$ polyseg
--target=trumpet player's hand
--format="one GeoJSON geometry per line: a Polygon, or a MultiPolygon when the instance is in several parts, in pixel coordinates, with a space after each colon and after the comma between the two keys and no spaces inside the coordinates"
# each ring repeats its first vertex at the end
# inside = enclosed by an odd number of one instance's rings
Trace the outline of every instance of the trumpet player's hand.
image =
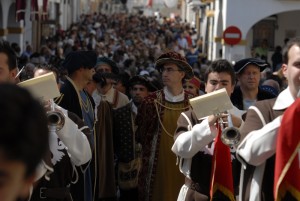
{"type": "Polygon", "coordinates": [[[50,100],[46,101],[42,101],[44,102],[42,103],[46,112],[51,111],[51,104],[50,100]]]}
{"type": "Polygon", "coordinates": [[[210,126],[212,126],[218,123],[218,119],[222,118],[224,122],[225,120],[226,122],[228,114],[224,113],[223,113],[219,115],[210,115],[208,118],[209,127],[210,126]]]}
{"type": "Polygon", "coordinates": [[[232,123],[234,127],[239,128],[240,127],[242,123],[242,119],[239,117],[232,114],[231,113],[232,123]]]}
{"type": "Polygon", "coordinates": [[[210,127],[215,125],[217,123],[218,117],[219,116],[214,115],[210,115],[208,118],[208,122],[210,127]]]}

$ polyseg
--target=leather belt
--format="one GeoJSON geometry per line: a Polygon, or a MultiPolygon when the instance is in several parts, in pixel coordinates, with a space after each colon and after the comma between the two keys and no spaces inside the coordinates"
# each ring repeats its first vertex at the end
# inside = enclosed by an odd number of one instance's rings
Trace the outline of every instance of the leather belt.
{"type": "Polygon", "coordinates": [[[185,185],[190,188],[190,189],[198,192],[202,194],[204,193],[204,192],[200,186],[199,183],[194,182],[190,179],[186,177],[185,178],[185,185]]]}
{"type": "Polygon", "coordinates": [[[51,188],[41,187],[40,190],[40,198],[43,199],[49,198],[58,199],[63,199],[72,200],[71,194],[70,193],[70,189],[68,187],[62,188],[51,188]]]}

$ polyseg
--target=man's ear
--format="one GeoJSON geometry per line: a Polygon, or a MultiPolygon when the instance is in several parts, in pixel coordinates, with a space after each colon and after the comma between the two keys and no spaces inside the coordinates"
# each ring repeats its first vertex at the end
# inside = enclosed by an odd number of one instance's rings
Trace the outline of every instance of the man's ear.
{"type": "Polygon", "coordinates": [[[25,179],[24,180],[23,186],[20,192],[20,198],[27,199],[25,198],[29,198],[29,197],[32,192],[33,184],[35,180],[35,174],[32,174],[34,175],[28,177],[25,179]]]}
{"type": "Polygon", "coordinates": [[[182,74],[182,80],[185,78],[186,74],[187,73],[183,71],[181,72],[182,74]]]}
{"type": "Polygon", "coordinates": [[[17,67],[15,68],[14,69],[10,71],[11,79],[14,80],[15,80],[15,78],[18,72],[17,67]]]}
{"type": "Polygon", "coordinates": [[[288,68],[287,64],[282,64],[282,68],[281,66],[282,70],[282,72],[285,78],[287,77],[287,68],[288,68]]]}

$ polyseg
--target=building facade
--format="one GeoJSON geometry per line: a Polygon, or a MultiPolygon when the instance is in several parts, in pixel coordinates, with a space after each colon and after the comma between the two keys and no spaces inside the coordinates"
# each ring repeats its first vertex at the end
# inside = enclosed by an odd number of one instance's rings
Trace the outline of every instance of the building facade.
{"type": "Polygon", "coordinates": [[[43,38],[47,38],[53,36],[58,27],[65,30],[73,23],[78,21],[80,14],[87,13],[97,12],[99,1],[97,0],[0,0],[0,38],[12,42],[17,42],[23,51],[26,45],[27,44],[31,44],[34,50],[38,50],[38,49],[43,38]],[[19,14],[23,15],[22,19],[18,19],[19,14]]]}
{"type": "Polygon", "coordinates": [[[270,56],[273,53],[276,46],[284,46],[284,39],[291,38],[300,35],[300,28],[298,25],[297,20],[300,15],[300,0],[294,0],[236,0],[188,0],[186,10],[183,18],[191,23],[195,23],[199,30],[199,36],[203,38],[203,49],[207,51],[208,59],[213,60],[217,58],[226,58],[233,62],[243,58],[254,56],[255,48],[259,47],[264,40],[267,44],[268,52],[267,60],[270,61],[270,56]],[[229,45],[224,42],[223,35],[224,30],[230,26],[236,26],[241,32],[241,39],[239,43],[235,45],[229,45]]]}

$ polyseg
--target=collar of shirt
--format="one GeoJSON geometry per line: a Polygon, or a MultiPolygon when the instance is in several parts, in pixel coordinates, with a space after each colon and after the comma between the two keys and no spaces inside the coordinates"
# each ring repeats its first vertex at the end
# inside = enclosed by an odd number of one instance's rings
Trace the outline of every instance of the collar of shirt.
{"type": "Polygon", "coordinates": [[[137,107],[131,99],[130,103],[131,101],[131,109],[134,114],[137,115],[137,111],[138,111],[137,107]]]}
{"type": "Polygon", "coordinates": [[[177,95],[178,96],[174,96],[171,94],[172,93],[168,91],[167,87],[164,87],[163,90],[165,95],[165,99],[168,101],[173,102],[179,102],[184,100],[184,91],[183,88],[181,94],[177,95]]]}
{"type": "Polygon", "coordinates": [[[232,114],[238,117],[242,118],[242,115],[247,111],[243,110],[238,109],[236,106],[232,106],[234,107],[229,110],[230,114],[232,114]]]}
{"type": "Polygon", "coordinates": [[[114,98],[115,89],[112,87],[107,91],[107,93],[102,95],[101,93],[100,95],[102,99],[107,101],[111,103],[113,102],[114,98]]]}
{"type": "Polygon", "coordinates": [[[76,85],[70,77],[66,76],[66,78],[72,85],[78,94],[79,94],[80,90],[78,89],[76,85]]]}
{"type": "Polygon", "coordinates": [[[292,95],[289,89],[289,87],[288,87],[280,93],[277,98],[273,107],[274,110],[282,110],[288,108],[295,100],[292,95]]]}

